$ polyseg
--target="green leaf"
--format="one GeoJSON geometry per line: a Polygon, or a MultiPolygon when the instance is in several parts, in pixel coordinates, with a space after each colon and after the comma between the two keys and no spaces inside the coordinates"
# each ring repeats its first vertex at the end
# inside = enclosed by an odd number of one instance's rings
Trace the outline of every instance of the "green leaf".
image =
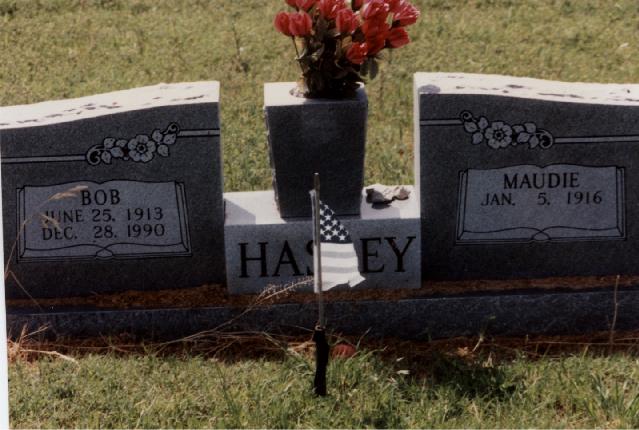
{"type": "Polygon", "coordinates": [[[367,58],[361,66],[360,71],[361,74],[364,75],[368,75],[369,71],[370,63],[371,60],[367,58]]]}
{"type": "Polygon", "coordinates": [[[370,62],[370,68],[369,73],[370,79],[374,79],[378,74],[379,70],[379,64],[375,59],[371,59],[370,62]]]}
{"type": "Polygon", "coordinates": [[[323,45],[311,55],[312,60],[314,61],[318,61],[325,51],[325,46],[323,45]]]}
{"type": "Polygon", "coordinates": [[[316,27],[315,29],[316,33],[315,35],[316,39],[320,40],[324,39],[325,36],[328,29],[328,22],[320,15],[317,21],[316,27]]]}

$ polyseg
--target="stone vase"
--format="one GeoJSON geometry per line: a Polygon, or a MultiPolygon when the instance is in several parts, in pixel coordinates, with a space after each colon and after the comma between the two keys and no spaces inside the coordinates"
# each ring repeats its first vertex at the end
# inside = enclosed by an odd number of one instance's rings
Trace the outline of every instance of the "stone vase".
{"type": "Polygon", "coordinates": [[[346,99],[310,99],[294,96],[291,92],[297,85],[293,82],[265,84],[264,93],[265,117],[268,136],[270,163],[276,202],[281,216],[286,218],[311,216],[311,204],[309,192],[313,187],[313,176],[315,172],[320,173],[321,185],[320,196],[323,202],[329,205],[337,215],[356,216],[360,214],[363,184],[368,102],[364,86],[360,87],[354,97],[346,99]]]}

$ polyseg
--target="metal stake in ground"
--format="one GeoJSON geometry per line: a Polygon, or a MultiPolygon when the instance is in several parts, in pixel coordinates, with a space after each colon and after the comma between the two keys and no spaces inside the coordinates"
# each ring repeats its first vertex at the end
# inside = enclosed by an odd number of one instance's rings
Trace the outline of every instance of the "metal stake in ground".
{"type": "Polygon", "coordinates": [[[311,196],[313,215],[314,271],[314,288],[318,301],[318,322],[314,330],[313,339],[316,345],[316,371],[314,381],[314,390],[317,395],[322,396],[327,396],[326,381],[326,373],[329,355],[329,346],[326,340],[325,331],[325,315],[322,284],[321,249],[320,220],[320,184],[319,173],[314,173],[314,188],[311,192],[311,196]]]}

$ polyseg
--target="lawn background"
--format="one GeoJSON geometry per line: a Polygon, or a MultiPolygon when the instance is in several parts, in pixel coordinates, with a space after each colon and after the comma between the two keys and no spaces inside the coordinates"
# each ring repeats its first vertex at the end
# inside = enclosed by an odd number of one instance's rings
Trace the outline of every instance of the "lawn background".
{"type": "MultiPolygon", "coordinates": [[[[278,356],[225,360],[208,353],[158,354],[154,347],[142,354],[123,354],[118,344],[100,354],[66,351],[75,361],[40,353],[15,354],[10,370],[11,421],[14,427],[421,427],[546,427],[639,426],[639,398],[636,336],[628,335],[617,352],[605,354],[579,342],[568,351],[555,354],[520,352],[525,339],[517,346],[478,348],[473,352],[474,339],[463,346],[444,345],[441,349],[403,361],[412,344],[383,354],[380,346],[364,345],[356,359],[333,362],[329,371],[331,396],[320,401],[310,395],[311,355],[284,348],[278,356]]],[[[285,5],[279,0],[0,0],[0,106],[79,96],[165,82],[220,80],[225,191],[269,189],[270,181],[262,107],[262,83],[297,79],[291,43],[272,29],[272,16],[285,5]]],[[[413,43],[388,57],[379,78],[368,84],[370,110],[365,182],[412,183],[412,73],[419,71],[446,71],[506,74],[572,81],[639,82],[639,6],[635,0],[606,1],[580,0],[472,0],[466,1],[418,0],[424,16],[410,31],[413,43]]]]}
{"type": "MultiPolygon", "coordinates": [[[[46,100],[74,97],[165,82],[216,80],[221,81],[221,111],[225,191],[270,189],[270,174],[263,117],[263,83],[298,79],[290,40],[274,31],[271,18],[285,6],[284,0],[0,0],[0,105],[23,104],[46,100]]],[[[505,74],[571,81],[639,82],[639,6],[636,1],[588,0],[468,0],[417,0],[423,18],[409,30],[413,43],[388,56],[380,77],[368,84],[370,110],[365,183],[413,184],[412,95],[412,74],[419,71],[449,71],[505,74]]]]}

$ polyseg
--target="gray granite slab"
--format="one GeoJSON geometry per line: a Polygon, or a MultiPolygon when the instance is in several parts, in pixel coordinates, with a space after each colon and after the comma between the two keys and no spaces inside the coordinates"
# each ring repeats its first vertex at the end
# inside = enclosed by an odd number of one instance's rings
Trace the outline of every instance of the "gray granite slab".
{"type": "Polygon", "coordinates": [[[323,201],[331,207],[337,215],[359,215],[360,198],[363,185],[368,101],[365,89],[361,87],[354,98],[342,100],[322,99],[308,99],[294,96],[289,92],[297,85],[292,82],[264,84],[264,107],[269,143],[269,154],[273,177],[273,187],[281,217],[307,217],[312,213],[308,191],[313,188],[313,175],[317,172],[321,175],[323,201]]]}
{"type": "MultiPolygon", "coordinates": [[[[276,208],[272,191],[254,192],[226,193],[225,243],[227,262],[227,285],[229,292],[236,294],[259,293],[269,286],[284,286],[307,281],[306,285],[297,287],[300,291],[312,291],[312,222],[310,218],[283,219],[276,208]]],[[[366,280],[353,288],[417,288],[421,287],[419,221],[418,202],[415,196],[403,201],[396,201],[387,206],[375,207],[361,199],[361,217],[339,217],[351,235],[359,260],[359,269],[366,280]]]]}
{"type": "Polygon", "coordinates": [[[222,172],[219,115],[219,85],[216,81],[178,84],[166,84],[75,99],[0,108],[0,148],[2,152],[2,171],[5,259],[13,275],[7,279],[7,297],[64,297],[134,289],[145,290],[192,287],[224,280],[222,172]]]}
{"type": "Polygon", "coordinates": [[[423,276],[427,279],[490,279],[635,274],[639,272],[639,155],[639,85],[567,83],[488,75],[421,73],[415,75],[416,174],[421,200],[423,276]]]}
{"type": "MultiPolygon", "coordinates": [[[[359,336],[365,333],[369,337],[389,337],[425,340],[461,336],[486,335],[579,334],[610,330],[614,311],[613,291],[609,290],[586,292],[526,293],[425,298],[395,301],[334,302],[326,304],[327,326],[331,331],[359,336]]],[[[222,307],[213,308],[106,311],[87,310],[63,313],[23,313],[10,312],[8,316],[8,329],[11,336],[18,337],[25,326],[29,332],[48,326],[47,335],[83,337],[129,333],[146,338],[173,339],[216,328],[225,323],[224,330],[292,334],[309,332],[316,323],[317,311],[315,304],[283,304],[257,308],[243,315],[243,309],[222,307]]],[[[618,292],[618,311],[615,329],[620,330],[639,329],[639,290],[625,289],[618,292]]]]}

